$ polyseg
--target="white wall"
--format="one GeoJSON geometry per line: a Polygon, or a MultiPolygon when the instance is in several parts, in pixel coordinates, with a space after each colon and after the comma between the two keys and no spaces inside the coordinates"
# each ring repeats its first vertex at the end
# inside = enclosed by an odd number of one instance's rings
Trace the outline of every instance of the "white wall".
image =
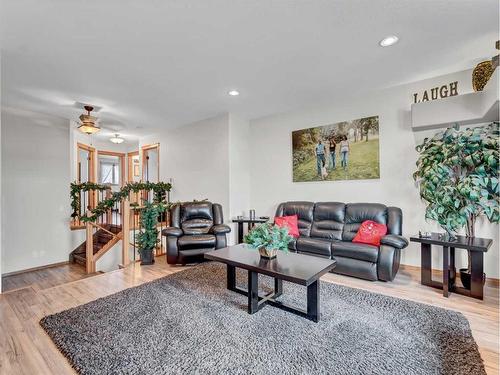
{"type": "Polygon", "coordinates": [[[67,121],[59,118],[10,109],[2,109],[2,118],[1,141],[2,165],[2,249],[2,272],[7,273],[69,260],[68,255],[71,250],[70,232],[68,227],[70,211],[70,205],[68,189],[70,181],[70,168],[68,155],[69,143],[69,130],[67,121]]]}
{"type": "MultiPolygon", "coordinates": [[[[414,133],[411,129],[410,107],[413,99],[413,93],[426,88],[459,80],[459,95],[471,91],[470,70],[459,73],[384,90],[357,97],[334,102],[330,106],[305,109],[255,120],[250,122],[250,130],[251,136],[250,149],[259,151],[251,153],[251,205],[257,210],[257,214],[273,215],[277,206],[280,202],[291,200],[360,202],[377,202],[402,208],[404,217],[403,231],[406,236],[417,234],[419,230],[437,229],[434,224],[425,222],[424,217],[425,206],[419,197],[418,190],[412,178],[417,157],[415,147],[425,137],[437,131],[414,133]],[[380,180],[366,180],[292,183],[292,165],[291,132],[294,130],[329,124],[378,114],[380,123],[380,180]]],[[[477,236],[493,238],[495,242],[485,258],[485,271],[488,277],[499,278],[498,226],[483,222],[478,223],[477,236]]],[[[418,245],[410,244],[409,248],[403,251],[402,263],[420,266],[420,253],[418,245]]],[[[433,260],[435,269],[441,267],[440,258],[436,251],[433,260]]],[[[463,265],[465,257],[463,253],[459,258],[463,265]]]]}
{"type": "Polygon", "coordinates": [[[250,205],[250,175],[249,152],[249,121],[232,114],[226,114],[141,138],[140,146],[156,143],[160,143],[160,181],[167,181],[172,180],[173,188],[171,194],[171,201],[189,201],[195,199],[205,199],[222,204],[225,222],[232,227],[232,231],[228,238],[228,243],[233,244],[235,240],[236,226],[231,223],[231,218],[249,211],[250,205]]]}
{"type": "MultiPolygon", "coordinates": [[[[252,152],[249,147],[249,140],[250,132],[249,121],[230,113],[229,118],[229,211],[230,219],[239,215],[248,216],[250,207],[250,160],[252,152]]],[[[236,241],[237,231],[237,225],[230,223],[232,230],[228,238],[228,243],[233,245],[236,241]]]]}
{"type": "Polygon", "coordinates": [[[147,144],[160,143],[160,181],[168,182],[171,177],[173,186],[171,196],[171,201],[186,201],[207,199],[215,203],[219,203],[223,206],[225,221],[229,217],[229,154],[228,147],[229,135],[228,131],[229,125],[229,115],[220,116],[141,138],[140,147],[147,144]]]}

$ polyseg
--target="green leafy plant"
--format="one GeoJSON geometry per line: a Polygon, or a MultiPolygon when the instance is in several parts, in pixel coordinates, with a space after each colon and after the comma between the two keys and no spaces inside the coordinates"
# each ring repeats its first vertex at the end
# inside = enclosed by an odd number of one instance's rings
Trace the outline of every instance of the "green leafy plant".
{"type": "Polygon", "coordinates": [[[280,227],[270,223],[266,223],[257,226],[250,231],[244,238],[244,242],[255,248],[259,248],[264,247],[268,250],[281,250],[287,252],[288,250],[288,245],[293,239],[288,233],[288,228],[284,227],[280,227]]]}
{"type": "Polygon", "coordinates": [[[161,203],[157,204],[145,201],[144,200],[144,205],[141,211],[140,220],[141,228],[139,232],[136,236],[136,240],[138,245],[138,250],[142,258],[147,257],[145,253],[151,253],[156,247],[160,240],[158,239],[159,232],[157,228],[158,220],[159,215],[165,210],[165,206],[161,203]]]}
{"type": "Polygon", "coordinates": [[[462,130],[451,128],[437,134],[430,139],[426,138],[422,144],[415,148],[420,154],[417,164],[417,169],[413,176],[419,186],[421,198],[427,202],[426,218],[437,221],[447,232],[451,234],[466,226],[468,236],[475,236],[474,228],[477,217],[485,215],[490,222],[499,223],[499,182],[498,177],[499,155],[499,123],[495,122],[484,126],[462,130]]]}

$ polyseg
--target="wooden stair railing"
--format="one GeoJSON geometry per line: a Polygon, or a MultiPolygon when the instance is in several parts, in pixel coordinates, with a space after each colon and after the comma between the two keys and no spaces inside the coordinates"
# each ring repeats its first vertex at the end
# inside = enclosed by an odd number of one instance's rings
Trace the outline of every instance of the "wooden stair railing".
{"type": "MultiPolygon", "coordinates": [[[[85,222],[81,221],[81,217],[85,215],[85,213],[94,208],[102,201],[109,198],[111,196],[112,192],[110,187],[105,187],[105,190],[101,190],[102,188],[102,184],[100,189],[91,189],[85,190],[83,189],[78,192],[79,202],[79,206],[73,214],[77,216],[72,216],[70,223],[70,230],[80,230],[86,228],[85,222]]],[[[107,218],[107,222],[111,222],[111,217],[107,218]]],[[[112,209],[107,213],[112,216],[112,209]]]]}
{"type": "MultiPolygon", "coordinates": [[[[123,205],[116,204],[107,210],[103,215],[99,216],[96,222],[86,222],[81,220],[82,214],[80,213],[71,220],[70,227],[72,230],[81,229],[85,229],[86,236],[84,242],[71,252],[70,257],[70,262],[77,263],[85,266],[87,274],[96,272],[96,266],[97,260],[118,243],[123,237],[123,205]]],[[[98,203],[111,197],[112,192],[110,188],[103,190],[96,190],[80,191],[81,203],[82,207],[79,211],[86,207],[86,215],[90,215],[92,208],[96,207],[98,203]],[[91,204],[86,205],[87,199],[91,199],[91,204]]]]}
{"type": "Polygon", "coordinates": [[[96,272],[96,264],[97,260],[115,245],[123,238],[123,232],[120,226],[115,227],[120,230],[118,233],[114,233],[110,230],[106,229],[106,227],[91,222],[87,222],[86,227],[87,239],[85,243],[86,245],[86,269],[87,273],[92,273],[96,272]],[[94,246],[94,234],[93,232],[94,228],[97,229],[96,233],[97,246],[94,246]],[[105,242],[99,242],[103,237],[103,233],[109,235],[104,238],[105,242]]]}

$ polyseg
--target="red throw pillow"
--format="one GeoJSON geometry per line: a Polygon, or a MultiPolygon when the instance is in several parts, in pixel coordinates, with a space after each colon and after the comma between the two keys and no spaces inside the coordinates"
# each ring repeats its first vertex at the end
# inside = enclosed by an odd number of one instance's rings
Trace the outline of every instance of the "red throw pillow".
{"type": "Polygon", "coordinates": [[[297,214],[292,216],[287,216],[275,217],[274,222],[274,224],[280,227],[288,227],[289,231],[289,235],[296,238],[300,235],[298,228],[298,218],[297,214]]]}
{"type": "Polygon", "coordinates": [[[357,233],[352,242],[369,244],[379,246],[381,238],[386,235],[387,231],[387,226],[370,220],[367,220],[362,223],[357,233]]]}

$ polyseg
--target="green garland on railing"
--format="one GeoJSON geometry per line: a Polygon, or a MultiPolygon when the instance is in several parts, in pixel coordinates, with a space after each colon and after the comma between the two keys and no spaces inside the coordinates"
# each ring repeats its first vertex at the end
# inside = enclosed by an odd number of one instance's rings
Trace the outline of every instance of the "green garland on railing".
{"type": "MultiPolygon", "coordinates": [[[[172,187],[171,183],[157,182],[159,183],[143,182],[131,182],[133,183],[128,183],[120,189],[120,191],[112,193],[110,198],[101,201],[95,208],[90,211],[90,216],[86,215],[81,217],[82,222],[95,222],[99,216],[103,215],[117,203],[119,203],[128,197],[130,193],[138,193],[145,190],[147,191],[152,190],[154,195],[153,200],[156,204],[164,203],[166,196],[166,192],[170,191],[172,187]]],[[[92,183],[87,183],[81,184],[71,183],[71,196],[72,200],[71,205],[74,211],[72,215],[79,212],[79,193],[73,193],[73,189],[79,192],[78,187],[82,187],[86,191],[91,190],[92,183]]],[[[102,190],[101,187],[110,188],[104,185],[93,184],[94,190],[102,190]]]]}
{"type": "Polygon", "coordinates": [[[97,191],[104,191],[111,188],[109,186],[98,184],[91,182],[86,182],[82,183],[72,182],[70,186],[70,190],[71,206],[73,211],[71,215],[72,218],[78,217],[80,214],[81,207],[80,192],[97,191]]]}

